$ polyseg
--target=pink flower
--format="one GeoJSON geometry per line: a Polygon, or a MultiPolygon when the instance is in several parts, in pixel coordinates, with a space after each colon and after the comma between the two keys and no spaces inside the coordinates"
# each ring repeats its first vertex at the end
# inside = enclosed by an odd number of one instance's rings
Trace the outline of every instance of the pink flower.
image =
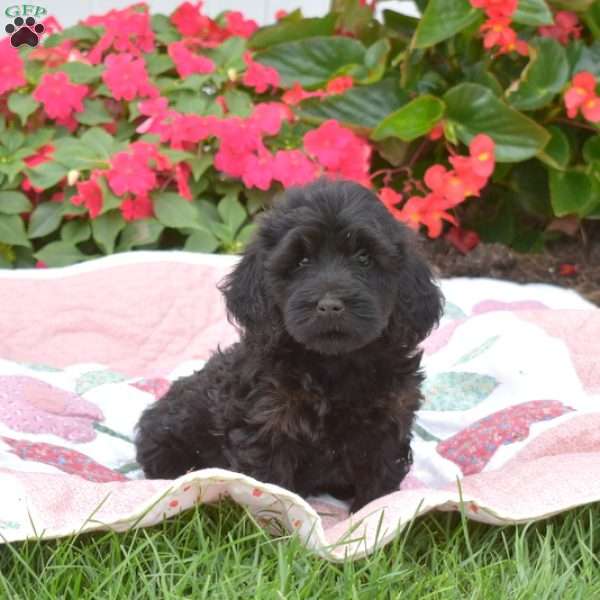
{"type": "Polygon", "coordinates": [[[298,185],[303,185],[309,183],[318,177],[319,168],[300,150],[279,150],[275,155],[272,167],[273,178],[281,182],[285,188],[298,185]]]}
{"type": "Polygon", "coordinates": [[[63,120],[71,117],[73,112],[80,112],[84,110],[83,100],[87,95],[89,90],[88,86],[71,83],[68,75],[64,72],[60,72],[52,73],[45,73],[32,96],[38,101],[42,103],[46,113],[50,118],[63,120]]]}
{"type": "Polygon", "coordinates": [[[462,253],[466,254],[476,247],[479,243],[480,239],[477,233],[471,230],[463,229],[459,227],[452,227],[446,235],[445,238],[456,248],[462,253]]]}
{"type": "Polygon", "coordinates": [[[275,12],[275,18],[276,20],[280,20],[284,18],[289,14],[288,11],[287,11],[283,9],[280,9],[275,12]]]}
{"type": "Polygon", "coordinates": [[[158,91],[150,82],[146,70],[145,64],[143,59],[134,57],[133,55],[125,53],[126,54],[111,54],[105,60],[106,69],[102,76],[104,82],[110,90],[116,100],[125,100],[130,101],[139,96],[146,96],[155,97],[159,95],[158,91]]]}
{"type": "Polygon", "coordinates": [[[440,122],[434,126],[430,131],[427,137],[431,140],[435,141],[442,138],[444,135],[444,129],[443,122],[440,122]]]}
{"type": "Polygon", "coordinates": [[[195,73],[206,74],[214,72],[216,67],[213,61],[206,57],[192,53],[185,45],[185,42],[181,41],[179,42],[174,42],[168,45],[168,53],[175,64],[178,73],[181,78],[195,73]]]}
{"type": "Polygon", "coordinates": [[[24,64],[17,49],[13,47],[8,37],[0,41],[0,94],[24,86],[26,82],[24,71],[24,64]]]}
{"type": "Polygon", "coordinates": [[[291,110],[284,104],[276,102],[258,103],[254,109],[250,118],[262,133],[270,135],[276,135],[280,131],[283,120],[291,121],[293,117],[291,110]]]}
{"type": "Polygon", "coordinates": [[[14,431],[36,434],[52,434],[74,442],[88,442],[95,439],[96,433],[93,428],[93,422],[105,419],[99,407],[82,398],[77,394],[64,390],[32,377],[31,376],[0,376],[0,421],[14,431]]]}
{"type": "Polygon", "coordinates": [[[148,195],[145,194],[139,195],[124,200],[121,204],[120,209],[124,219],[127,221],[133,221],[151,217],[154,215],[152,201],[148,195]]]}
{"type": "Polygon", "coordinates": [[[597,123],[600,122],[600,99],[597,95],[586,99],[581,108],[581,111],[584,117],[589,121],[593,123],[597,123]]]}
{"type": "Polygon", "coordinates": [[[404,216],[398,206],[402,201],[402,195],[397,192],[393,189],[388,187],[383,187],[379,192],[378,197],[392,215],[398,220],[404,220],[404,216]]]}
{"type": "Polygon", "coordinates": [[[250,152],[244,149],[239,149],[223,143],[214,157],[214,167],[218,170],[232,177],[241,178],[245,171],[245,164],[250,152]]]}
{"type": "Polygon", "coordinates": [[[138,158],[147,166],[150,160],[154,163],[154,167],[158,170],[166,170],[171,168],[171,163],[168,157],[160,154],[156,145],[145,141],[138,141],[131,144],[129,148],[133,153],[134,157],[138,158]]]}
{"type": "Polygon", "coordinates": [[[102,55],[112,47],[119,53],[128,53],[139,56],[154,51],[154,33],[151,26],[150,16],[146,7],[142,13],[133,6],[120,10],[112,10],[105,15],[97,16],[92,16],[85,20],[84,24],[94,27],[104,27],[105,33],[87,56],[92,64],[96,64],[102,61],[102,55]]]}
{"type": "Polygon", "coordinates": [[[245,38],[250,38],[258,28],[258,24],[252,19],[245,20],[241,12],[235,11],[229,11],[225,17],[226,23],[226,29],[229,34],[233,36],[239,36],[245,38]]]}
{"type": "Polygon", "coordinates": [[[244,165],[244,171],[242,175],[242,180],[247,187],[255,187],[265,191],[270,188],[273,178],[273,156],[269,153],[265,151],[258,154],[251,154],[247,156],[244,165]]]}
{"type": "Polygon", "coordinates": [[[327,83],[326,90],[327,95],[333,95],[342,94],[353,87],[354,83],[352,76],[340,76],[331,80],[327,83]]]}
{"type": "Polygon", "coordinates": [[[415,196],[408,199],[401,211],[401,219],[411,227],[417,229],[421,223],[427,227],[429,237],[434,238],[439,237],[442,231],[443,219],[457,225],[456,219],[446,211],[448,204],[444,198],[434,193],[432,193],[424,197],[415,196]]]}
{"type": "Polygon", "coordinates": [[[117,196],[121,196],[129,192],[133,194],[142,196],[147,194],[151,190],[156,187],[157,181],[155,173],[147,165],[147,161],[137,155],[126,152],[119,152],[112,156],[111,161],[111,168],[107,174],[107,179],[111,189],[117,196]]]}
{"type": "Polygon", "coordinates": [[[193,4],[190,2],[183,2],[171,16],[171,21],[177,28],[182,35],[187,37],[198,36],[210,27],[211,20],[206,16],[201,13],[201,9],[203,2],[197,2],[193,4]]]}
{"type": "Polygon", "coordinates": [[[168,120],[157,128],[160,132],[161,136],[161,141],[169,141],[172,147],[178,149],[182,149],[189,144],[195,144],[205,139],[214,135],[218,127],[218,122],[217,118],[211,115],[203,116],[188,114],[178,114],[174,110],[168,120]]]}
{"type": "Polygon", "coordinates": [[[103,195],[102,190],[94,178],[87,181],[77,182],[77,194],[72,197],[71,200],[72,204],[76,206],[83,205],[87,208],[91,219],[96,218],[101,212],[103,204],[103,195]]]}
{"type": "Polygon", "coordinates": [[[569,11],[558,11],[554,17],[554,25],[548,26],[543,26],[538,29],[539,34],[543,37],[552,37],[564,45],[568,44],[571,38],[578,39],[581,37],[582,28],[576,14],[569,11]]]}
{"type": "Polygon", "coordinates": [[[370,187],[370,182],[368,175],[370,163],[371,147],[366,141],[356,135],[350,130],[343,127],[335,120],[328,120],[318,128],[307,133],[304,137],[304,146],[308,153],[316,158],[327,170],[327,175],[336,178],[340,177],[353,180],[370,187]]]}
{"type": "Polygon", "coordinates": [[[267,91],[270,86],[277,88],[280,84],[280,80],[278,72],[272,67],[265,66],[260,63],[254,61],[250,52],[244,53],[244,60],[247,66],[247,69],[243,76],[242,81],[245,86],[254,88],[257,93],[263,93],[267,91]]]}
{"type": "Polygon", "coordinates": [[[576,74],[573,79],[570,86],[564,94],[564,100],[568,117],[572,118],[576,117],[579,108],[586,119],[592,122],[596,122],[600,121],[600,117],[598,97],[596,93],[596,80],[593,74],[587,71],[583,71],[576,74]]]}
{"type": "Polygon", "coordinates": [[[193,199],[191,190],[189,186],[190,168],[186,163],[180,163],[175,166],[175,176],[179,194],[184,198],[191,201],[193,199]]]}

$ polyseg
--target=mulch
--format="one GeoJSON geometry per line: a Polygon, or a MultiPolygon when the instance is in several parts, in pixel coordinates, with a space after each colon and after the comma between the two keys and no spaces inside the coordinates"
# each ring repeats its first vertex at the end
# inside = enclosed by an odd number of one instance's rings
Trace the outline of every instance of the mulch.
{"type": "Polygon", "coordinates": [[[489,277],[521,283],[545,283],[573,289],[590,301],[600,306],[600,223],[594,223],[586,229],[586,240],[581,237],[565,237],[560,240],[548,244],[544,252],[536,254],[522,254],[500,244],[480,244],[468,254],[463,254],[443,239],[429,240],[423,243],[423,251],[441,277],[489,277]]]}

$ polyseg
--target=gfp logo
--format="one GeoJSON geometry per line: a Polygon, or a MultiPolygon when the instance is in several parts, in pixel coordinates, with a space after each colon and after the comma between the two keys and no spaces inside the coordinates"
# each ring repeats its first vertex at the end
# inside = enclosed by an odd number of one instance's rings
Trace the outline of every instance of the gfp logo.
{"type": "Polygon", "coordinates": [[[10,6],[6,8],[5,13],[6,17],[13,19],[13,22],[6,25],[5,30],[10,36],[11,43],[15,48],[24,44],[34,47],[38,44],[40,35],[44,32],[44,24],[35,22],[47,14],[47,10],[40,6],[23,4],[10,6]]]}

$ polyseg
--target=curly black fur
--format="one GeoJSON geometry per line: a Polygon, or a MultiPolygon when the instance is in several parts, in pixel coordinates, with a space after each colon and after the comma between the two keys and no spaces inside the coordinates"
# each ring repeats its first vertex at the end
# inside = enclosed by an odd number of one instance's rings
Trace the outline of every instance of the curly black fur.
{"type": "Polygon", "coordinates": [[[416,250],[412,233],[392,217],[371,191],[351,182],[322,182],[286,191],[285,198],[263,216],[257,235],[222,286],[229,314],[241,328],[241,342],[216,353],[201,371],[175,382],[164,397],[144,412],[137,427],[137,458],[148,478],[173,478],[195,469],[221,467],[244,473],[263,481],[279,484],[304,496],[326,491],[343,498],[353,497],[353,512],[377,497],[397,489],[411,464],[410,441],[414,415],[420,404],[421,354],[417,347],[439,319],[443,300],[429,269],[416,250]]]}

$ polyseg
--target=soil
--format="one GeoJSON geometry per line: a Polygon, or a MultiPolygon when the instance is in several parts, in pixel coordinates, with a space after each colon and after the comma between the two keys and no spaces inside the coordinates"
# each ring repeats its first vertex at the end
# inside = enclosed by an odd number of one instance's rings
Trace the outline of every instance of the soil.
{"type": "Polygon", "coordinates": [[[600,306],[600,222],[586,228],[585,241],[581,235],[573,237],[565,237],[558,241],[549,244],[543,253],[535,254],[522,254],[500,244],[480,244],[467,254],[463,254],[443,239],[429,240],[423,244],[424,253],[435,267],[441,277],[489,277],[523,283],[545,283],[573,289],[590,301],[600,306]]]}

